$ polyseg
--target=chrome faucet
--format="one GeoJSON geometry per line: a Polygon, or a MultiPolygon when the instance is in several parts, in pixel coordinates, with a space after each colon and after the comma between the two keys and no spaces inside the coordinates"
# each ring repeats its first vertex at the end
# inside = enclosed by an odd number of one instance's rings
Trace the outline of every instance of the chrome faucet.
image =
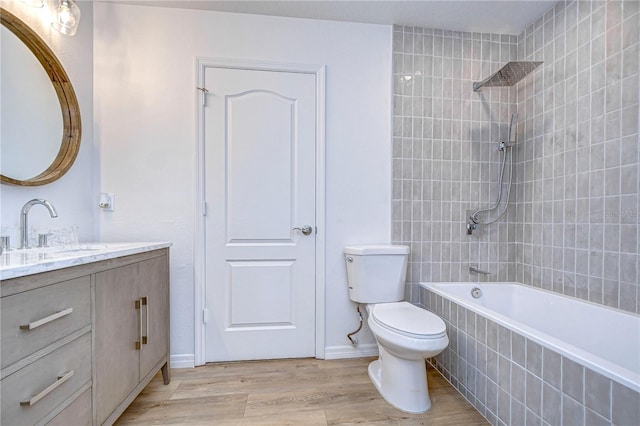
{"type": "Polygon", "coordinates": [[[45,206],[48,210],[52,218],[56,218],[58,215],[55,209],[52,204],[48,201],[43,199],[32,199],[23,206],[21,210],[21,249],[26,249],[30,248],[28,240],[28,213],[32,206],[39,204],[45,206]]]}
{"type": "Polygon", "coordinates": [[[478,265],[476,264],[473,264],[469,265],[469,273],[479,274],[486,275],[490,275],[491,273],[487,271],[485,271],[478,269],[478,265]]]}

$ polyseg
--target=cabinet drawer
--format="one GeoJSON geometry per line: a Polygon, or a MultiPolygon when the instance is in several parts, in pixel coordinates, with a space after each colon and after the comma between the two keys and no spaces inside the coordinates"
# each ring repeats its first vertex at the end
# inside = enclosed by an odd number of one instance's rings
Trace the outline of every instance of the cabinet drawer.
{"type": "Polygon", "coordinates": [[[2,336],[1,341],[1,367],[4,368],[91,323],[90,276],[85,276],[76,279],[48,286],[2,298],[0,307],[2,336]]]}
{"type": "Polygon", "coordinates": [[[68,426],[72,425],[77,426],[84,426],[82,425],[91,426],[92,420],[91,389],[88,389],[79,397],[49,422],[48,421],[47,426],[68,426]]]}
{"type": "Polygon", "coordinates": [[[9,425],[33,425],[53,409],[61,404],[91,380],[91,333],[87,333],[80,337],[2,380],[1,384],[2,392],[2,423],[9,425]]]}

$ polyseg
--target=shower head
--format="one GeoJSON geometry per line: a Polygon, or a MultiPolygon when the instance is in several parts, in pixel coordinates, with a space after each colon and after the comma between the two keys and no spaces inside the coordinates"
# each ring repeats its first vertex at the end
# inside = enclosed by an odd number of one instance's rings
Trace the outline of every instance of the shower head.
{"type": "Polygon", "coordinates": [[[478,91],[482,86],[491,87],[496,87],[513,86],[536,68],[544,62],[517,61],[509,62],[498,71],[486,79],[481,82],[473,82],[473,90],[478,91]]]}

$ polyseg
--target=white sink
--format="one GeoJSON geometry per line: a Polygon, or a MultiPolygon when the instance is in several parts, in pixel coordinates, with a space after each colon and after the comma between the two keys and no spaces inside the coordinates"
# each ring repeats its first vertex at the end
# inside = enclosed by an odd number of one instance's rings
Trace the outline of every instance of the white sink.
{"type": "Polygon", "coordinates": [[[107,250],[110,248],[108,244],[91,244],[87,245],[83,244],[84,245],[72,246],[62,246],[57,249],[59,250],[51,250],[55,253],[68,253],[89,252],[103,250],[107,250]]]}
{"type": "Polygon", "coordinates": [[[59,254],[103,251],[108,250],[117,246],[122,246],[122,244],[93,243],[92,243],[88,244],[79,244],[44,247],[33,247],[25,250],[19,249],[15,249],[10,253],[20,253],[27,256],[32,255],[40,255],[44,254],[52,256],[55,256],[59,254]]]}

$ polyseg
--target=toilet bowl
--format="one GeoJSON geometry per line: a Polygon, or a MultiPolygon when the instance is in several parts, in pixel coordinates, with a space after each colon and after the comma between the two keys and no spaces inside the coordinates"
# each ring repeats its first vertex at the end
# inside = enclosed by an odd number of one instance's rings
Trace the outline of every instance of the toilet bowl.
{"type": "Polygon", "coordinates": [[[378,343],[379,359],[372,362],[368,368],[369,377],[385,400],[400,410],[411,413],[423,413],[431,407],[427,384],[426,366],[425,359],[438,355],[448,346],[448,339],[444,322],[437,316],[407,302],[397,302],[367,305],[368,318],[367,322],[378,343]]]}
{"type": "Polygon", "coordinates": [[[367,323],[377,342],[379,351],[379,358],[371,363],[368,368],[369,377],[378,391],[388,403],[403,411],[411,413],[422,413],[432,407],[428,391],[425,359],[438,355],[446,348],[449,342],[444,321],[436,315],[402,300],[403,298],[409,248],[405,246],[385,245],[345,246],[345,257],[350,299],[356,302],[365,304],[368,315],[367,323]]]}

